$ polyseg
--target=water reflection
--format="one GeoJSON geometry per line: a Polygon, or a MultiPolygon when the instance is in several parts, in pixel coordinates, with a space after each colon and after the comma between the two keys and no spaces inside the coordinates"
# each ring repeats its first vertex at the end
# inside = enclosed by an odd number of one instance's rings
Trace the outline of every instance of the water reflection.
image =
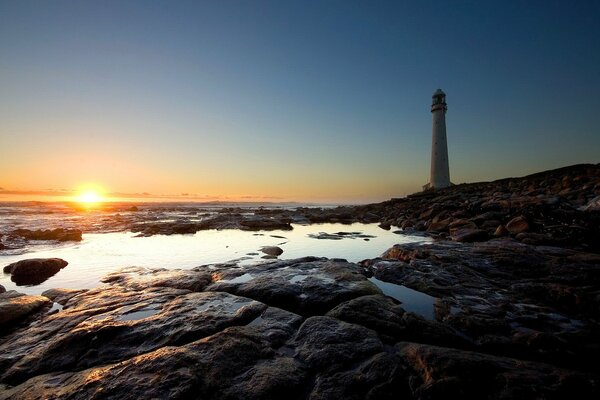
{"type": "Polygon", "coordinates": [[[16,288],[9,275],[0,275],[0,282],[7,290],[16,289],[27,294],[38,294],[50,288],[90,288],[99,285],[101,276],[127,266],[174,268],[191,268],[201,265],[224,262],[241,258],[241,263],[255,263],[264,261],[258,251],[265,246],[280,246],[284,251],[279,259],[288,259],[309,256],[317,256],[333,258],[343,258],[354,262],[378,256],[395,243],[422,242],[427,238],[395,234],[380,228],[375,224],[351,224],[351,225],[335,224],[293,225],[293,231],[271,231],[266,234],[258,234],[246,231],[232,230],[214,230],[200,231],[194,234],[144,237],[134,237],[135,233],[125,232],[84,234],[82,242],[60,244],[44,246],[24,255],[0,255],[0,265],[5,265],[26,258],[37,258],[58,257],[68,261],[69,265],[54,276],[37,286],[16,288]],[[351,236],[340,240],[320,240],[309,237],[320,232],[335,233],[344,232],[357,232],[372,236],[368,242],[351,236]],[[282,237],[287,239],[283,244],[282,237]]]}

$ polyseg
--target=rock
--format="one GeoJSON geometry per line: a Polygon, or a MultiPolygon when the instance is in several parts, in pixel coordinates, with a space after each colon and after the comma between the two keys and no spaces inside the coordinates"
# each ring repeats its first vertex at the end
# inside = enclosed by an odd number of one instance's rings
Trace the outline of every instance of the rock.
{"type": "Polygon", "coordinates": [[[294,340],[297,357],[307,364],[312,368],[321,369],[325,366],[330,366],[334,368],[339,368],[382,351],[384,346],[374,332],[361,326],[343,322],[331,317],[316,316],[307,319],[300,328],[294,340]]]}
{"type": "Polygon", "coordinates": [[[4,272],[12,274],[11,279],[18,285],[33,285],[41,283],[57,273],[61,269],[68,265],[68,262],[59,258],[38,258],[36,259],[25,259],[8,265],[4,267],[4,272]]]}
{"type": "Polygon", "coordinates": [[[280,247],[274,246],[268,246],[260,248],[260,251],[268,255],[274,256],[278,256],[282,254],[284,252],[283,251],[280,247]]]}
{"type": "Polygon", "coordinates": [[[26,239],[31,240],[46,240],[69,241],[82,241],[82,231],[77,229],[68,229],[58,228],[51,230],[40,230],[18,229],[11,232],[15,235],[20,236],[26,239]]]}
{"type": "Polygon", "coordinates": [[[49,305],[52,302],[47,298],[43,296],[31,296],[19,293],[13,290],[0,293],[0,328],[5,328],[14,323],[26,317],[39,309],[45,305],[49,305]]]}
{"type": "MultiPolygon", "coordinates": [[[[436,297],[436,320],[472,339],[476,349],[491,353],[552,363],[574,368],[589,368],[600,354],[600,350],[593,345],[596,330],[600,328],[597,322],[600,299],[597,288],[600,283],[600,266],[595,255],[555,247],[531,246],[509,239],[494,239],[490,241],[470,244],[439,241],[422,245],[412,244],[396,245],[384,254],[385,260],[373,260],[362,262],[379,280],[402,285],[436,297]],[[561,346],[550,347],[542,341],[523,341],[519,336],[522,331],[544,333],[560,339],[561,346]]],[[[426,341],[410,337],[411,341],[426,341]]]]}
{"type": "Polygon", "coordinates": [[[164,346],[185,344],[206,337],[231,326],[249,323],[257,318],[266,310],[267,306],[258,302],[224,293],[193,293],[171,288],[155,288],[144,291],[125,289],[119,286],[92,289],[70,300],[69,312],[59,312],[44,319],[42,323],[29,328],[29,335],[17,337],[9,343],[3,343],[4,354],[0,356],[0,369],[5,371],[0,380],[17,385],[33,376],[58,370],[78,370],[131,358],[138,354],[147,353],[164,346]],[[40,346],[42,338],[45,342],[40,346]]]}
{"type": "Polygon", "coordinates": [[[366,327],[375,331],[384,342],[391,343],[402,341],[412,341],[457,347],[470,347],[469,341],[456,334],[453,330],[442,324],[434,321],[428,321],[420,316],[413,313],[407,313],[400,305],[396,304],[388,297],[380,295],[372,295],[357,298],[341,304],[326,314],[340,320],[366,327]]]}
{"type": "Polygon", "coordinates": [[[495,231],[494,234],[495,237],[501,237],[509,235],[509,232],[504,225],[498,225],[498,226],[495,231]]]}
{"type": "Polygon", "coordinates": [[[509,221],[506,225],[506,228],[511,234],[516,235],[520,233],[526,232],[530,229],[529,224],[526,217],[522,216],[518,216],[509,221]]]}
{"type": "Polygon", "coordinates": [[[215,282],[205,289],[209,291],[222,291],[255,299],[271,306],[281,308],[305,316],[309,316],[323,314],[342,302],[365,295],[380,294],[380,290],[363,276],[363,269],[358,265],[340,260],[307,257],[302,259],[280,261],[254,266],[241,266],[233,270],[227,264],[223,267],[214,266],[213,278],[215,282]]]}
{"type": "Polygon", "coordinates": [[[399,343],[397,347],[399,356],[408,364],[415,376],[411,380],[414,398],[423,399],[465,398],[473,399],[482,398],[567,398],[573,396],[577,398],[595,398],[599,392],[597,383],[591,376],[554,367],[546,364],[530,362],[503,357],[497,357],[478,353],[411,343],[399,343]]]}
{"type": "MultiPolygon", "coordinates": [[[[598,397],[597,340],[600,301],[596,298],[600,272],[599,255],[552,247],[530,246],[509,238],[480,243],[437,242],[429,244],[394,245],[396,259],[365,261],[362,266],[344,261],[310,257],[252,265],[230,262],[174,271],[128,268],[105,277],[106,285],[70,296],[64,310],[51,314],[35,311],[17,328],[0,334],[0,399],[39,398],[203,398],[236,399],[305,398],[389,399],[401,397],[410,399],[485,398],[594,398],[598,397]],[[369,274],[435,295],[435,320],[427,320],[403,309],[402,305],[384,295],[365,277],[369,274]]],[[[54,290],[46,293],[56,300],[75,294],[68,290],[54,290]]]]}
{"type": "MultiPolygon", "coordinates": [[[[34,377],[21,384],[0,393],[0,399],[31,398],[61,398],[67,393],[73,399],[106,398],[132,399],[147,398],[178,398],[197,397],[201,398],[256,399],[283,398],[291,392],[300,393],[308,383],[308,372],[305,366],[298,361],[275,351],[281,341],[290,338],[299,325],[299,320],[284,319],[288,324],[280,324],[281,310],[270,314],[268,309],[257,317],[260,321],[244,326],[230,326],[200,340],[182,336],[177,344],[132,356],[119,363],[105,364],[85,369],[73,369],[63,372],[54,372],[34,377]],[[271,326],[280,326],[277,336],[272,336],[271,326]]],[[[232,314],[223,308],[210,313],[209,317],[220,319],[219,311],[224,312],[231,318],[232,314]]],[[[133,353],[126,348],[127,353],[133,353]]]]}
{"type": "Polygon", "coordinates": [[[4,286],[0,285],[0,294],[6,292],[6,288],[5,290],[4,286]]]}
{"type": "Polygon", "coordinates": [[[583,211],[599,211],[600,209],[600,196],[596,196],[588,202],[585,206],[581,207],[582,212],[583,211]]]}
{"type": "Polygon", "coordinates": [[[449,225],[450,225],[452,221],[451,217],[443,220],[431,223],[428,227],[427,231],[442,232],[447,232],[448,230],[449,225]]]}
{"type": "Polygon", "coordinates": [[[454,231],[451,236],[452,240],[459,242],[469,242],[484,241],[488,239],[488,235],[487,231],[479,229],[466,228],[462,228],[454,231]]]}
{"type": "Polygon", "coordinates": [[[54,302],[58,303],[64,306],[71,298],[81,293],[83,293],[87,290],[81,289],[73,289],[58,288],[54,289],[50,289],[42,292],[42,296],[46,297],[54,302]]]}
{"type": "Polygon", "coordinates": [[[199,270],[161,269],[162,268],[154,269],[139,267],[128,267],[116,272],[108,274],[102,278],[102,282],[124,286],[138,290],[150,288],[154,288],[167,287],[198,292],[203,291],[212,281],[212,274],[206,270],[199,270]]]}

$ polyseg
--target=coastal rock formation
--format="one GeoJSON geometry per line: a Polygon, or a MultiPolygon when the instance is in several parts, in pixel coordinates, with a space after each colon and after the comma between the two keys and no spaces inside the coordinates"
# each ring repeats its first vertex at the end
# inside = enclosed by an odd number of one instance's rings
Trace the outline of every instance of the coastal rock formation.
{"type": "Polygon", "coordinates": [[[384,224],[401,227],[405,232],[426,231],[434,237],[450,237],[458,242],[480,241],[495,237],[510,236],[525,244],[558,246],[592,252],[600,252],[600,211],[595,205],[600,194],[600,164],[581,164],[535,174],[520,178],[511,178],[488,182],[456,185],[445,189],[417,193],[401,199],[394,199],[381,203],[355,207],[357,220],[367,222],[366,214],[375,215],[384,224]]]}
{"type": "MultiPolygon", "coordinates": [[[[567,394],[582,398],[598,396],[598,371],[594,364],[570,364],[569,355],[595,343],[592,337],[578,336],[581,348],[571,346],[575,338],[554,350],[554,354],[537,355],[533,352],[510,352],[508,357],[495,355],[496,349],[475,329],[477,320],[460,319],[470,309],[488,322],[502,321],[508,313],[487,312],[488,302],[493,306],[496,299],[480,298],[482,287],[506,279],[502,253],[497,256],[499,264],[490,268],[489,277],[475,259],[491,252],[481,245],[449,242],[442,247],[396,247],[387,253],[388,260],[370,260],[362,266],[344,261],[310,257],[255,265],[228,263],[202,266],[192,270],[158,270],[129,268],[106,276],[107,285],[77,293],[61,290],[47,294],[62,302],[63,309],[0,337],[0,399],[74,398],[87,399],[112,397],[125,399],[156,398],[263,399],[290,397],[299,399],[364,398],[445,399],[452,395],[467,398],[560,398],[567,394]],[[411,286],[408,269],[426,268],[425,260],[432,266],[423,288],[441,299],[434,321],[405,310],[400,302],[385,296],[367,277],[372,273],[390,282],[403,279],[411,286]],[[432,262],[458,261],[468,253],[467,261],[449,270],[432,262]],[[484,276],[462,289],[459,283],[468,273],[484,276]],[[456,305],[444,305],[451,295],[458,298],[456,305]],[[565,359],[556,358],[557,352],[564,352],[565,359]]],[[[595,256],[568,250],[555,257],[568,257],[573,263],[593,263],[595,256]]],[[[535,328],[540,332],[540,324],[555,328],[550,317],[544,317],[535,328]]],[[[582,271],[583,264],[564,271],[558,280],[577,270],[582,271]]],[[[596,314],[581,312],[579,321],[591,329],[586,316],[596,314]]],[[[530,336],[522,348],[538,348],[530,336]]],[[[530,279],[522,266],[517,281],[530,279]]],[[[517,322],[529,328],[520,333],[529,333],[533,326],[517,318],[517,322]]],[[[531,262],[530,250],[522,249],[523,257],[531,262]]],[[[548,338],[537,342],[548,350],[548,338]]],[[[568,323],[561,317],[564,332],[569,331],[568,323]]],[[[494,288],[504,296],[505,289],[494,288]]],[[[525,302],[514,306],[527,308],[525,302]]]]}
{"type": "Polygon", "coordinates": [[[63,268],[68,265],[68,262],[59,258],[36,258],[34,259],[27,259],[12,263],[4,267],[3,272],[11,274],[11,279],[18,285],[35,285],[43,282],[55,274],[63,268]]]}
{"type": "Polygon", "coordinates": [[[57,228],[55,229],[41,229],[37,230],[21,229],[14,230],[12,234],[23,238],[29,240],[46,240],[69,241],[82,241],[82,231],[77,229],[69,229],[57,228]]]}
{"type": "Polygon", "coordinates": [[[197,222],[187,219],[183,219],[173,222],[150,222],[144,221],[140,223],[135,223],[131,228],[131,232],[139,232],[139,236],[151,236],[157,234],[169,235],[174,234],[191,234],[202,230],[217,229],[236,229],[248,231],[269,230],[291,230],[291,220],[284,215],[272,216],[266,216],[257,214],[251,215],[236,213],[226,213],[222,212],[216,215],[210,215],[197,222]]]}
{"type": "Polygon", "coordinates": [[[600,333],[600,291],[600,255],[566,249],[526,245],[510,239],[496,239],[484,243],[466,244],[443,242],[421,245],[408,244],[395,246],[384,253],[382,259],[368,260],[362,263],[379,279],[406,286],[436,297],[436,319],[471,339],[475,349],[488,353],[533,359],[573,368],[593,368],[600,353],[595,337],[600,333]]]}

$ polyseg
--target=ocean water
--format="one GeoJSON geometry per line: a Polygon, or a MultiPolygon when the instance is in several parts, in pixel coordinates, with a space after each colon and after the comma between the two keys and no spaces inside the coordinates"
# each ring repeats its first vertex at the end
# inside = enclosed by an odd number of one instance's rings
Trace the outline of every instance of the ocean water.
{"type": "MultiPolygon", "coordinates": [[[[49,288],[91,288],[99,285],[102,277],[124,267],[136,266],[153,268],[184,269],[221,262],[236,261],[243,264],[265,262],[261,248],[265,246],[279,246],[284,252],[277,259],[290,259],[307,256],[314,256],[345,259],[354,262],[377,257],[396,243],[429,242],[426,237],[405,235],[382,229],[375,224],[341,224],[331,223],[306,225],[292,224],[293,230],[254,231],[226,230],[206,230],[184,235],[156,235],[148,237],[139,237],[126,228],[128,222],[141,220],[158,221],[193,220],[209,213],[218,212],[218,208],[208,208],[156,205],[142,211],[127,211],[129,207],[84,212],[59,205],[34,204],[23,207],[0,205],[0,232],[5,234],[17,228],[42,229],[61,227],[84,229],[82,242],[64,242],[30,241],[24,248],[0,250],[0,267],[23,259],[57,257],[70,263],[56,274],[40,284],[17,286],[8,274],[0,273],[0,284],[7,289],[29,294],[40,294],[49,288]]],[[[416,302],[415,311],[425,315],[432,306],[428,300],[397,285],[381,284],[382,290],[393,297],[411,305],[416,302]]]]}

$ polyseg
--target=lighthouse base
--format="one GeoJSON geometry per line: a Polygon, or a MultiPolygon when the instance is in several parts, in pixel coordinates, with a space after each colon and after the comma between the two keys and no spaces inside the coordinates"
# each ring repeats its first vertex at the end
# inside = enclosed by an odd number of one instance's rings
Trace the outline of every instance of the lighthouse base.
{"type": "Polygon", "coordinates": [[[443,189],[449,187],[456,185],[452,183],[451,182],[449,186],[441,187],[435,188],[437,187],[432,186],[431,182],[426,184],[422,186],[423,191],[432,191],[438,189],[443,189]]]}

